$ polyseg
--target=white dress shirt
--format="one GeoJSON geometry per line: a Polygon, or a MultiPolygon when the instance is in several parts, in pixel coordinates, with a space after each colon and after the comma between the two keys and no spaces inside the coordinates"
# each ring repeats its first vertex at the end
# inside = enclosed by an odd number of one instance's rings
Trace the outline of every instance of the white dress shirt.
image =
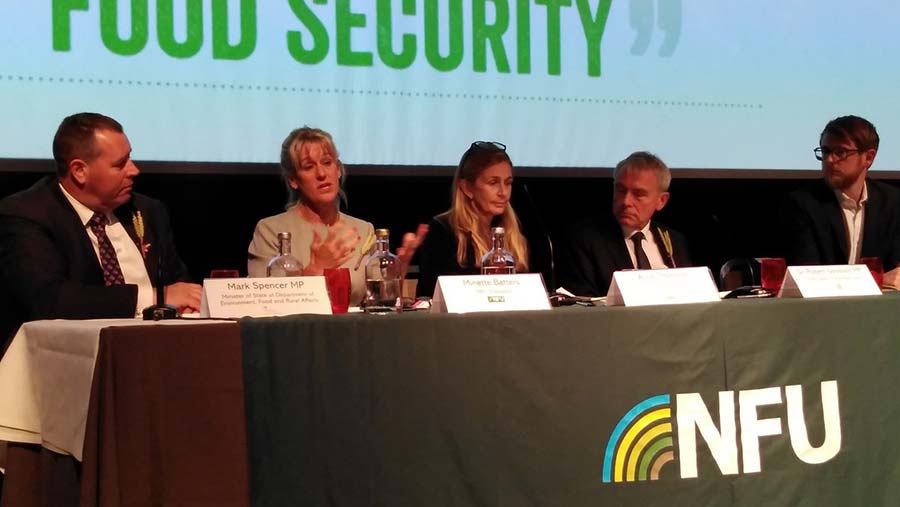
{"type": "Polygon", "coordinates": [[[667,269],[668,267],[664,261],[659,247],[656,242],[650,228],[650,222],[648,222],[642,230],[638,231],[627,228],[622,228],[625,241],[633,266],[637,267],[638,263],[636,257],[634,243],[631,237],[638,232],[643,232],[644,238],[641,243],[652,269],[667,269]]]}
{"type": "MultiPolygon", "coordinates": [[[[126,284],[134,284],[138,286],[138,292],[135,316],[139,316],[143,308],[153,304],[153,290],[142,255],[122,224],[114,215],[108,213],[107,218],[109,222],[106,228],[107,235],[114,249],[126,284]]],[[[100,257],[98,239],[91,229],[89,224],[94,212],[72,196],[60,185],[61,191],[77,213],[91,242],[100,263],[100,257]]]]}
{"type": "Polygon", "coordinates": [[[859,202],[857,202],[839,190],[834,190],[840,206],[847,236],[848,253],[848,264],[855,264],[859,262],[863,238],[863,229],[865,221],[865,207],[868,197],[866,184],[864,184],[859,202]]]}

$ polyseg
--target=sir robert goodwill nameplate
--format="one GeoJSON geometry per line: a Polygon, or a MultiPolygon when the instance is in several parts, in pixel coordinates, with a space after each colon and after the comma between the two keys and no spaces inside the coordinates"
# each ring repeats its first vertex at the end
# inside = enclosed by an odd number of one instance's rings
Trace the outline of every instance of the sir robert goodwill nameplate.
{"type": "Polygon", "coordinates": [[[431,308],[431,313],[458,313],[527,310],[547,310],[551,308],[541,276],[537,273],[532,274],[442,276],[438,277],[431,308]]]}
{"type": "Polygon", "coordinates": [[[331,308],[323,275],[302,277],[238,278],[204,279],[201,306],[201,317],[226,318],[279,316],[294,314],[332,314],[331,308]]]}
{"type": "Polygon", "coordinates": [[[798,297],[806,298],[873,295],[881,295],[881,291],[867,267],[861,264],[848,265],[792,266],[787,268],[786,275],[779,296],[787,298],[798,297]]]}

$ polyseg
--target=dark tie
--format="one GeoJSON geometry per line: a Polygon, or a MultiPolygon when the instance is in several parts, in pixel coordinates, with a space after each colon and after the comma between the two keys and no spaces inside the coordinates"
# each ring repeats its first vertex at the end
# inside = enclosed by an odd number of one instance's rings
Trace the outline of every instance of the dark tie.
{"type": "Polygon", "coordinates": [[[99,213],[95,213],[90,220],[89,224],[98,241],[98,245],[99,255],[104,277],[104,281],[107,286],[116,285],[121,285],[125,283],[124,278],[114,248],[107,235],[105,227],[108,223],[106,215],[99,213]]]}
{"type": "Polygon", "coordinates": [[[642,242],[644,238],[643,233],[639,231],[632,235],[630,239],[633,241],[636,260],[637,260],[637,269],[651,269],[649,260],[642,246],[642,242]]]}

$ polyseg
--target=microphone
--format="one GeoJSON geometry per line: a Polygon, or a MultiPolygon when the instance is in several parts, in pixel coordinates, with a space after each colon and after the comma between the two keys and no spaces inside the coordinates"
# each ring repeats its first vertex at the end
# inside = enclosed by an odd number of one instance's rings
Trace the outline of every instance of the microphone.
{"type": "Polygon", "coordinates": [[[177,319],[177,309],[173,306],[165,304],[165,293],[162,246],[156,248],[157,254],[157,265],[155,285],[157,298],[156,304],[145,308],[142,313],[143,320],[152,320],[156,321],[173,319],[177,319]]]}
{"type": "Polygon", "coordinates": [[[537,218],[537,222],[548,247],[549,254],[550,284],[548,291],[552,293],[556,290],[555,259],[552,240],[543,218],[532,197],[527,186],[524,182],[520,185],[527,199],[529,206],[537,218]]]}

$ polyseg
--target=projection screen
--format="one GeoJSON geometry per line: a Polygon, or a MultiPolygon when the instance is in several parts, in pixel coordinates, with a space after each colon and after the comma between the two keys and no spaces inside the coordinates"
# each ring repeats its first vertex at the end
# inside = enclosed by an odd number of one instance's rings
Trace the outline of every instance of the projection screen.
{"type": "Polygon", "coordinates": [[[862,115],[876,124],[883,141],[874,169],[896,170],[900,164],[900,106],[894,87],[900,80],[900,66],[890,62],[900,51],[900,3],[877,0],[800,2],[777,0],[240,0],[12,0],[1,3],[0,92],[2,159],[50,159],[50,140],[62,116],[81,111],[99,111],[122,121],[131,139],[136,160],[223,163],[269,163],[277,161],[281,141],[292,128],[308,124],[331,131],[346,163],[417,167],[454,165],[462,151],[476,138],[504,142],[518,166],[549,168],[608,168],[635,149],[657,152],[672,168],[810,170],[818,167],[812,151],[827,120],[846,114],[862,115]]]}

